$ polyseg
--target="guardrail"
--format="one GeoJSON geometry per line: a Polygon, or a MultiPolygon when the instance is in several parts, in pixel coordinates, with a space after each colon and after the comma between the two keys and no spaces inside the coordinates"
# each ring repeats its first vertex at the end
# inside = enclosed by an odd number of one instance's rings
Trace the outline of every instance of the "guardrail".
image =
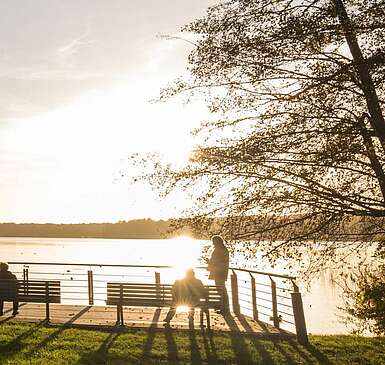
{"type": "MultiPolygon", "coordinates": [[[[173,266],[160,265],[125,265],[78,263],[52,263],[20,262],[9,262],[12,271],[25,281],[35,279],[60,280],[62,288],[62,303],[97,305],[106,305],[107,282],[112,281],[143,282],[148,283],[167,283],[172,284],[176,278],[173,266]]],[[[231,301],[232,311],[236,314],[247,314],[255,320],[271,324],[275,327],[284,329],[296,333],[299,343],[308,343],[307,333],[301,294],[295,282],[296,278],[292,276],[233,267],[230,267],[230,279],[227,283],[227,288],[231,301]]],[[[196,267],[197,277],[201,278],[204,282],[209,283],[206,267],[196,267]]]]}

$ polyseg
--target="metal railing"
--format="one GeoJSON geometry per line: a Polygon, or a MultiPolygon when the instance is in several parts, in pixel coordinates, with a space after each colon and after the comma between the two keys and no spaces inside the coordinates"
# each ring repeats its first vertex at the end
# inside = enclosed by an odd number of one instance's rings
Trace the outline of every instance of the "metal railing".
{"type": "MultiPolygon", "coordinates": [[[[19,278],[27,281],[32,279],[61,280],[62,303],[71,304],[106,305],[107,282],[130,282],[153,283],[165,283],[172,284],[176,278],[174,267],[162,265],[125,265],[78,263],[61,263],[9,262],[11,269],[19,278]]],[[[245,314],[257,321],[268,323],[277,328],[296,333],[299,342],[307,343],[307,334],[301,294],[295,282],[296,278],[291,276],[240,268],[230,267],[230,280],[226,281],[232,310],[236,315],[245,314]]],[[[195,267],[196,275],[206,284],[210,284],[206,267],[195,267]]]]}

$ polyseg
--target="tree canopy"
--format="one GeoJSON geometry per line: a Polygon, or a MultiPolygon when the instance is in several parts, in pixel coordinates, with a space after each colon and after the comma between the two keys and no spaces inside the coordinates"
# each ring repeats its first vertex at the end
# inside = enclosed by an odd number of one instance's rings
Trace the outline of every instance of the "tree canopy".
{"type": "Polygon", "coordinates": [[[189,224],[200,230],[209,230],[215,217],[221,217],[219,229],[231,240],[256,240],[260,243],[249,252],[259,249],[273,257],[301,255],[304,246],[318,250],[320,260],[326,255],[332,258],[338,248],[349,246],[358,250],[369,241],[383,242],[385,201],[384,151],[385,145],[384,97],[385,65],[385,2],[380,0],[227,0],[209,8],[205,16],[185,26],[182,31],[194,34],[195,45],[188,58],[188,74],[176,80],[161,92],[160,101],[178,95],[203,95],[211,112],[218,116],[216,120],[203,123],[195,132],[202,139],[186,167],[175,169],[155,162],[153,171],[145,177],[164,194],[178,186],[195,195],[194,206],[186,215],[189,224]]]}

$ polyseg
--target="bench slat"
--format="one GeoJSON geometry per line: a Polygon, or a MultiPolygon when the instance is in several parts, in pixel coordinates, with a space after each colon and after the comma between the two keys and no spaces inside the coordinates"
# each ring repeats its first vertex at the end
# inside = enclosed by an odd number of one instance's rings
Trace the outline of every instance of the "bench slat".
{"type": "Polygon", "coordinates": [[[22,280],[18,280],[18,285],[17,296],[11,295],[9,294],[13,291],[12,286],[14,287],[15,282],[8,280],[0,280],[0,299],[12,300],[15,298],[20,302],[25,302],[46,303],[48,300],[48,303],[60,303],[61,301],[60,281],[52,281],[32,280],[26,281],[22,280]],[[46,286],[48,282],[48,295],[47,297],[46,286]]]}
{"type": "MultiPolygon", "coordinates": [[[[136,283],[127,283],[107,282],[108,286],[112,288],[119,288],[121,284],[124,287],[130,287],[134,288],[139,287],[148,288],[152,288],[157,286],[157,284],[148,284],[144,283],[140,284],[136,283]]],[[[167,288],[172,288],[172,285],[168,284],[161,284],[158,286],[162,287],[167,288]]]]}
{"type": "Polygon", "coordinates": [[[122,289],[123,293],[131,294],[129,293],[155,293],[159,292],[170,293],[170,295],[172,291],[170,290],[162,290],[162,288],[155,289],[131,289],[133,288],[127,289],[129,288],[116,289],[110,290],[110,288],[108,288],[107,291],[112,294],[116,293],[120,293],[120,292],[122,289]]]}
{"type": "MultiPolygon", "coordinates": [[[[107,282],[107,305],[140,306],[159,307],[170,306],[172,303],[172,285],[168,284],[159,284],[131,283],[107,282]]],[[[218,309],[222,308],[222,288],[214,286],[205,286],[207,293],[207,298],[202,300],[196,307],[206,307],[218,309]]]]}

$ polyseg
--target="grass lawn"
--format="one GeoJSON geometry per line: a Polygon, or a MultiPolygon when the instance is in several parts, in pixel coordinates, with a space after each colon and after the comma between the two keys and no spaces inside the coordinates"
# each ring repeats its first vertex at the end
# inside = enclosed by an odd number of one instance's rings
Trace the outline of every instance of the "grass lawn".
{"type": "Polygon", "coordinates": [[[304,348],[293,341],[258,339],[244,336],[219,333],[211,334],[199,331],[182,332],[173,330],[156,331],[128,330],[121,331],[72,328],[34,323],[2,322],[0,326],[0,365],[39,364],[63,364],[67,365],[74,364],[181,364],[346,364],[371,364],[376,365],[385,364],[385,338],[370,338],[350,336],[311,336],[311,346],[304,348]]]}

